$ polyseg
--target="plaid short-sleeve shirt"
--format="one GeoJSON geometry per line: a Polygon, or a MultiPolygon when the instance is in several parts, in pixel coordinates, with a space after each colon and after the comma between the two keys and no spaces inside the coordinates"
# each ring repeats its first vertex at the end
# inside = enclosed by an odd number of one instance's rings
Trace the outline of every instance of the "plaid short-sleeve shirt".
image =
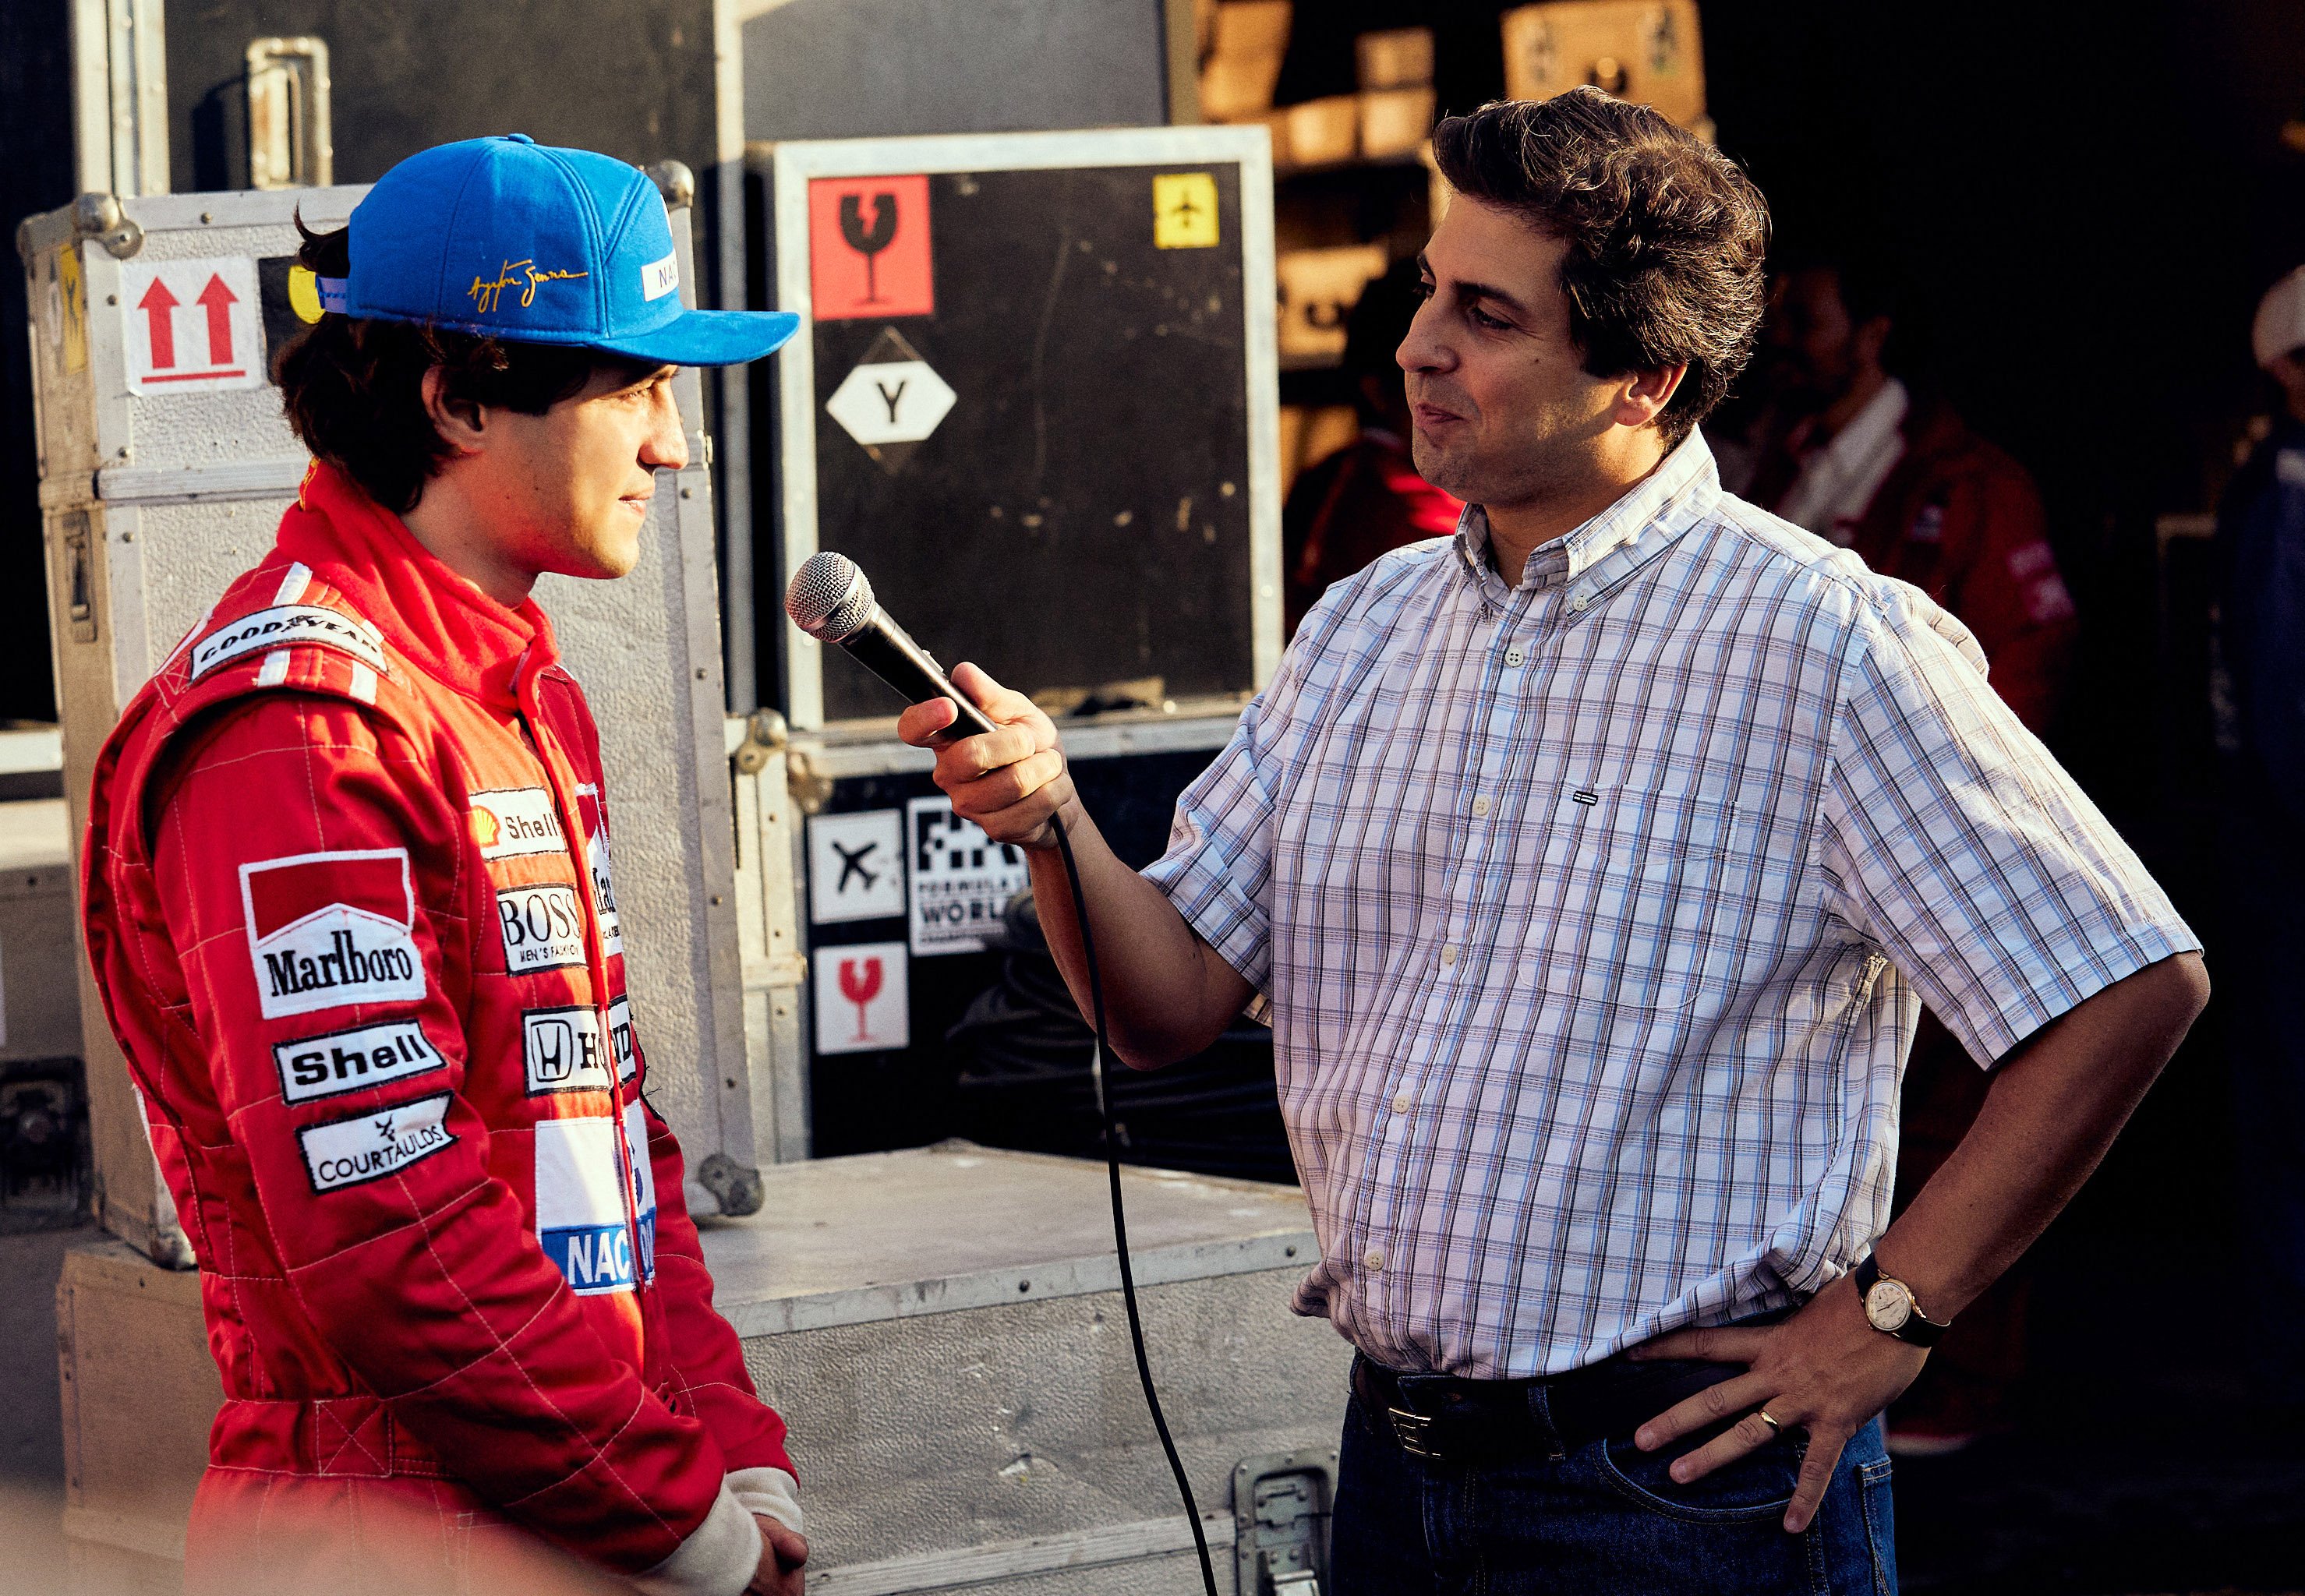
{"type": "Polygon", "coordinates": [[[1518,583],[1491,568],[1484,514],[1468,507],[1456,537],[1391,553],[1326,594],[1217,761],[1182,794],[1168,853],[1145,873],[1256,990],[1274,1031],[1280,1099],[1323,1252],[1296,1302],[1391,1367],[1493,1378],[1561,1372],[1670,1329],[1787,1304],[1848,1269],[1888,1222],[1901,1077],[1923,1000],[1987,1062],[2103,987],[2198,943],[2128,846],[1989,686],[1975,641],[1917,590],[1722,492],[1703,438],[1694,435],[1612,508],[1532,555],[1518,583]]]}

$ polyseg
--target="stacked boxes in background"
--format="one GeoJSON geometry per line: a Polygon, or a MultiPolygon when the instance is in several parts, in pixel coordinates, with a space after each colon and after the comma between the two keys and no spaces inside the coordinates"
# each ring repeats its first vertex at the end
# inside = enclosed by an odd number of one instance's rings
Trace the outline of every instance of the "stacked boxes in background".
{"type": "MultiPolygon", "coordinates": [[[[1200,89],[1203,115],[1212,122],[1243,123],[1263,121],[1272,124],[1272,100],[1289,42],[1292,19],[1292,0],[1203,0],[1198,8],[1201,47],[1200,89]]],[[[1275,123],[1274,164],[1286,163],[1285,126],[1275,123]]]]}
{"type": "Polygon", "coordinates": [[[1428,28],[1408,28],[1364,33],[1356,39],[1358,133],[1361,154],[1373,159],[1416,154],[1425,143],[1434,121],[1433,36],[1428,28]]]}
{"type": "Polygon", "coordinates": [[[1348,320],[1367,283],[1384,273],[1389,262],[1386,246],[1381,242],[1286,251],[1276,257],[1280,304],[1279,353],[1285,365],[1332,365],[1341,360],[1346,349],[1348,320]]]}
{"type": "Polygon", "coordinates": [[[1543,99],[1589,82],[1625,100],[1651,106],[1671,121],[1710,140],[1712,127],[1705,106],[1702,51],[1697,0],[1552,0],[1508,11],[1502,16],[1506,94],[1510,98],[1543,99]]]}

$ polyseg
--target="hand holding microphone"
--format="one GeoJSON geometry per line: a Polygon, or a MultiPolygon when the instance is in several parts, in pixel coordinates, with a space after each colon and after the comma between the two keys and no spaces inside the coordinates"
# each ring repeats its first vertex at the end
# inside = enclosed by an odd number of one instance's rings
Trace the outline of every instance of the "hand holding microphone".
{"type": "Polygon", "coordinates": [[[911,745],[936,750],[935,782],[953,801],[955,812],[974,822],[996,841],[1032,849],[1054,846],[1054,819],[1075,794],[1054,725],[1039,708],[973,665],[962,664],[950,678],[878,605],[869,582],[852,560],[824,550],[804,562],[787,588],[787,612],[803,632],[821,641],[838,645],[911,702],[897,722],[899,736],[911,745]]]}

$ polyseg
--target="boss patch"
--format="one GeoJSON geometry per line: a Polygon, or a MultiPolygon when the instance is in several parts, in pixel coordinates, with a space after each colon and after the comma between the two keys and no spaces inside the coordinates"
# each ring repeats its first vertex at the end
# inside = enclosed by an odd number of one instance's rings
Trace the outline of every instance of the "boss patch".
{"type": "Polygon", "coordinates": [[[584,964],[585,956],[581,905],[574,885],[546,884],[499,890],[497,896],[503,947],[507,971],[515,974],[584,964]]]}

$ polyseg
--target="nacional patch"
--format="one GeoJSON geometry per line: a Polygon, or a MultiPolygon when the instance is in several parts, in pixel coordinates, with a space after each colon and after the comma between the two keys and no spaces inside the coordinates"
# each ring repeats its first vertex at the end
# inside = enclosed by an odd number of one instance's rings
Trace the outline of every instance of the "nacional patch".
{"type": "Polygon", "coordinates": [[[244,922],[263,1017],[278,1018],[357,1004],[421,998],[426,992],[424,964],[413,934],[413,902],[406,849],[322,852],[247,863],[240,867],[244,922]]]}
{"type": "Polygon", "coordinates": [[[392,1083],[445,1067],[447,1061],[415,1020],[400,1020],[276,1044],[273,1048],[285,1103],[296,1103],[392,1083]]]}
{"type": "Polygon", "coordinates": [[[644,301],[651,301],[675,291],[679,282],[676,251],[653,262],[644,264],[641,268],[641,280],[644,301]]]}
{"type": "Polygon", "coordinates": [[[312,605],[289,604],[261,610],[224,626],[191,645],[189,664],[189,679],[196,680],[210,669],[249,653],[306,643],[328,648],[347,655],[378,673],[390,675],[380,632],[367,622],[336,610],[312,605]]]}
{"type": "Polygon", "coordinates": [[[470,823],[473,838],[485,860],[565,851],[567,844],[551,794],[540,787],[479,792],[471,794],[470,823]]]}
{"type": "Polygon", "coordinates": [[[576,786],[575,798],[579,820],[585,832],[585,863],[590,874],[594,906],[600,920],[604,957],[617,955],[623,951],[616,902],[604,802],[599,787],[588,785],[576,786]]]}
{"type": "Polygon", "coordinates": [[[609,1091],[612,1085],[600,1031],[599,1012],[590,1006],[574,1006],[524,1011],[522,1018],[524,1079],[527,1094],[533,1096],[584,1091],[609,1091]]]}
{"type": "Polygon", "coordinates": [[[458,1139],[446,1128],[445,1120],[452,1094],[444,1092],[391,1108],[300,1129],[298,1139],[314,1191],[323,1193],[393,1176],[451,1145],[458,1139]]]}
{"type": "MultiPolygon", "coordinates": [[[[578,1295],[633,1291],[637,1280],[652,1279],[656,1206],[644,1140],[634,1142],[637,1177],[629,1181],[617,1147],[617,1121],[602,1116],[540,1120],[533,1125],[536,1227],[540,1246],[578,1295]],[[627,1223],[626,1198],[629,1193],[634,1223],[627,1223]]],[[[638,1106],[634,1104],[625,1117],[628,1140],[642,1126],[638,1106]]]]}
{"type": "Polygon", "coordinates": [[[566,884],[546,884],[498,890],[497,896],[503,947],[507,972],[517,974],[586,963],[581,904],[575,887],[566,884]]]}

